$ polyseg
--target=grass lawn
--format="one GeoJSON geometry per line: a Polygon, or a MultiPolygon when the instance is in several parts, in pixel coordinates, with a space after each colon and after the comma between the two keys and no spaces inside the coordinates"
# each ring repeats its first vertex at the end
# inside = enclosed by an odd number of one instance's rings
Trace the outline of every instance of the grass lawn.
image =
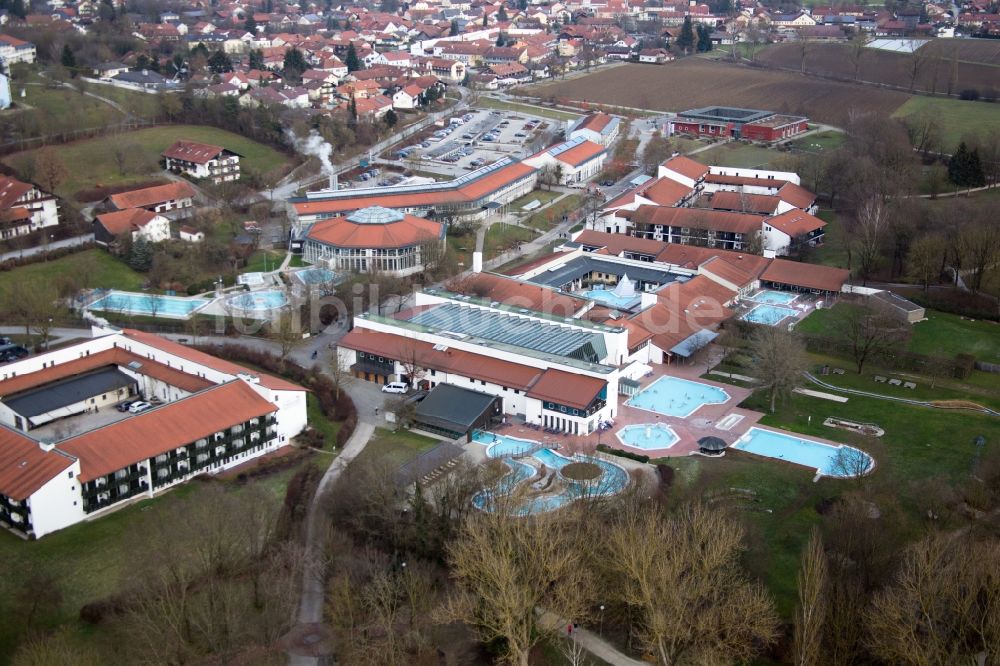
{"type": "Polygon", "coordinates": [[[819,153],[836,149],[843,145],[846,140],[846,134],[841,132],[829,131],[825,131],[796,140],[790,142],[790,144],[796,151],[812,153],[819,153]]]}
{"type": "Polygon", "coordinates": [[[525,205],[537,200],[543,206],[559,196],[560,192],[539,189],[531,192],[517,199],[509,204],[508,209],[514,212],[520,212],[525,205]]]}
{"type": "MultiPolygon", "coordinates": [[[[931,310],[927,310],[927,320],[912,325],[912,335],[908,349],[915,353],[950,358],[960,353],[969,353],[975,355],[977,359],[993,363],[1000,363],[1000,324],[982,320],[966,320],[957,315],[931,310]]],[[[798,329],[804,332],[820,334],[827,330],[835,319],[837,308],[844,307],[842,303],[833,308],[816,310],[798,324],[798,329]]]]}
{"type": "Polygon", "coordinates": [[[340,430],[342,423],[328,420],[323,414],[318,399],[311,393],[307,395],[307,420],[310,426],[323,434],[325,440],[324,449],[332,450],[335,444],[337,434],[340,430]]]}
{"type": "Polygon", "coordinates": [[[817,216],[828,223],[824,231],[823,244],[811,249],[809,260],[811,262],[829,266],[848,268],[848,254],[846,244],[846,235],[842,225],[834,210],[824,209],[818,211],[817,216]]]}
{"type": "Polygon", "coordinates": [[[86,129],[99,128],[122,120],[122,114],[104,102],[65,88],[51,88],[44,85],[22,85],[18,82],[11,82],[11,91],[14,103],[33,107],[22,112],[36,115],[45,133],[53,133],[78,129],[86,129]],[[26,93],[24,98],[19,97],[22,87],[26,93]]]}
{"type": "MultiPolygon", "coordinates": [[[[38,541],[23,541],[5,530],[0,530],[0,554],[9,572],[17,571],[18,575],[0,576],[0,613],[9,618],[18,616],[17,595],[25,593],[24,582],[31,574],[52,578],[63,597],[58,613],[38,618],[37,623],[45,628],[67,623],[79,627],[82,641],[92,637],[97,639],[93,628],[79,624],[78,615],[81,606],[117,592],[135,548],[130,535],[144,521],[154,521],[182,499],[205,491],[203,483],[186,483],[153,499],[144,500],[90,522],[81,523],[49,535],[38,541]]],[[[0,662],[5,662],[10,658],[23,626],[20,622],[0,622],[0,662]]],[[[300,467],[296,466],[253,481],[273,490],[276,503],[282,500],[288,482],[300,467]]],[[[250,485],[242,486],[225,481],[230,491],[238,493],[250,485]]],[[[310,464],[315,455],[300,464],[310,464]]]]}
{"type": "Polygon", "coordinates": [[[243,272],[266,272],[276,270],[281,264],[286,253],[280,251],[258,250],[252,254],[246,267],[240,270],[243,272]]]}
{"type": "Polygon", "coordinates": [[[294,254],[291,258],[288,265],[289,268],[299,268],[304,267],[308,265],[304,260],[301,254],[294,254]]]}
{"type": "Polygon", "coordinates": [[[567,215],[581,207],[584,197],[578,194],[570,194],[544,209],[534,213],[522,222],[525,224],[543,230],[548,230],[554,225],[560,223],[563,215],[567,215]]]}
{"type": "Polygon", "coordinates": [[[394,431],[383,428],[379,428],[358,457],[382,462],[396,469],[412,460],[422,453],[432,448],[438,444],[438,440],[408,431],[404,429],[398,429],[394,431]]]}
{"type": "Polygon", "coordinates": [[[503,101],[488,97],[480,97],[476,104],[477,107],[509,111],[556,120],[576,120],[581,114],[527,104],[503,101]]]}
{"type": "Polygon", "coordinates": [[[159,110],[159,96],[121,88],[109,85],[89,84],[87,90],[99,96],[113,100],[136,116],[149,119],[155,119],[159,110]]]}
{"type": "Polygon", "coordinates": [[[735,142],[729,142],[714,147],[697,154],[696,159],[705,164],[741,168],[768,168],[771,163],[785,153],[753,144],[746,144],[735,142]]]}
{"type": "Polygon", "coordinates": [[[487,231],[484,244],[484,259],[491,259],[521,243],[533,240],[538,234],[530,229],[509,225],[494,224],[487,231]]]}
{"type": "MultiPolygon", "coordinates": [[[[240,166],[245,170],[272,171],[286,165],[289,158],[279,151],[236,134],[208,126],[174,125],[143,129],[112,138],[103,137],[61,145],[54,148],[67,168],[68,176],[56,189],[56,193],[66,198],[71,198],[82,189],[99,185],[106,186],[121,185],[147,180],[153,175],[160,175],[159,154],[180,138],[223,146],[243,155],[240,166]],[[134,148],[122,174],[115,158],[115,149],[119,142],[134,148]]],[[[19,170],[35,158],[35,151],[24,151],[4,158],[3,162],[19,170]]]]}
{"type": "Polygon", "coordinates": [[[894,113],[894,117],[901,118],[926,110],[941,121],[943,146],[944,152],[949,152],[956,148],[963,135],[980,132],[987,133],[1000,131],[1000,115],[994,103],[960,100],[914,95],[894,113]]]}
{"type": "Polygon", "coordinates": [[[35,263],[12,270],[0,273],[0,289],[19,283],[27,284],[48,282],[53,283],[65,278],[72,277],[83,282],[82,286],[134,290],[140,289],[145,280],[143,275],[131,269],[128,265],[99,249],[92,249],[69,255],[52,261],[35,263]]]}

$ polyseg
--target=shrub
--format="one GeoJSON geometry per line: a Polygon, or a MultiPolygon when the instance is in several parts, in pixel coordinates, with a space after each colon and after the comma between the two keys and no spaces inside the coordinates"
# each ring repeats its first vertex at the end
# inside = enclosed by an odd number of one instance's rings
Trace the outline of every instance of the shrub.
{"type": "Polygon", "coordinates": [[[960,99],[967,101],[976,101],[980,99],[980,93],[977,89],[971,88],[963,89],[960,93],[960,99]]]}
{"type": "Polygon", "coordinates": [[[657,464],[656,467],[661,488],[668,489],[672,486],[675,474],[675,470],[671,466],[664,464],[657,464]]]}
{"type": "Polygon", "coordinates": [[[643,463],[648,463],[650,459],[648,455],[640,454],[621,449],[617,449],[604,444],[597,445],[597,450],[615,456],[627,458],[643,463]]]}

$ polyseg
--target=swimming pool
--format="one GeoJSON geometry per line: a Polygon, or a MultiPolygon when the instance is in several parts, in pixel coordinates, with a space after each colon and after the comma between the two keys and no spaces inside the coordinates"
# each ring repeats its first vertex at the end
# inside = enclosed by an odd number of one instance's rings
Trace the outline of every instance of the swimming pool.
{"type": "Polygon", "coordinates": [[[866,474],[873,468],[874,462],[870,455],[856,448],[844,445],[835,446],[812,440],[802,438],[797,435],[752,427],[731,447],[761,456],[783,460],[815,469],[818,475],[846,478],[866,474]]]}
{"type": "Polygon", "coordinates": [[[286,295],[282,291],[274,290],[266,290],[264,291],[252,292],[241,294],[231,297],[227,300],[227,304],[234,309],[246,312],[263,313],[285,306],[288,302],[286,295]]]}
{"type": "Polygon", "coordinates": [[[575,461],[593,463],[602,468],[602,474],[597,481],[582,482],[563,479],[559,491],[525,497],[516,507],[510,508],[514,515],[522,516],[555,510],[583,497],[608,496],[621,492],[628,483],[629,477],[625,469],[609,461],[580,454],[569,457],[560,454],[553,449],[543,448],[540,442],[486,432],[477,432],[473,440],[487,446],[487,457],[501,458],[510,470],[495,486],[481,491],[473,497],[473,505],[478,509],[492,511],[499,507],[504,495],[514,492],[516,487],[536,475],[536,467],[521,460],[506,457],[532,451],[529,457],[535,462],[548,468],[558,470],[575,461]]]}
{"type": "Polygon", "coordinates": [[[640,298],[638,295],[627,297],[617,296],[612,290],[604,289],[592,289],[581,292],[581,295],[609,306],[621,309],[627,309],[639,302],[640,298]]]}
{"type": "Polygon", "coordinates": [[[329,283],[334,281],[338,278],[338,274],[331,270],[319,267],[311,267],[295,272],[293,275],[299,280],[307,285],[313,285],[329,283]]]}
{"type": "Polygon", "coordinates": [[[671,427],[657,422],[656,424],[637,424],[625,426],[615,434],[621,442],[631,447],[646,450],[669,449],[679,440],[679,436],[671,427]]]}
{"type": "Polygon", "coordinates": [[[764,304],[756,307],[750,311],[742,315],[740,319],[754,323],[774,326],[788,317],[796,316],[799,312],[794,309],[764,304]]]}
{"type": "Polygon", "coordinates": [[[631,398],[625,403],[630,406],[670,416],[685,418],[691,415],[703,405],[726,403],[730,398],[729,394],[719,387],[670,376],[663,376],[631,398]]]}
{"type": "Polygon", "coordinates": [[[749,297],[749,300],[759,303],[778,305],[791,303],[798,298],[798,294],[787,292],[768,290],[762,290],[749,297]]]}
{"type": "Polygon", "coordinates": [[[89,310],[112,312],[131,315],[140,315],[170,318],[188,318],[194,311],[210,302],[208,299],[168,296],[130,292],[113,291],[88,306],[89,310]]]}

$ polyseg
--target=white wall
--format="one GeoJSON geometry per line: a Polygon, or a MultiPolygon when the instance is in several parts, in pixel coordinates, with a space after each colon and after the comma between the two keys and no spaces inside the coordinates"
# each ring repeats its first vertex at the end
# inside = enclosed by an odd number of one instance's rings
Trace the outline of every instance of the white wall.
{"type": "Polygon", "coordinates": [[[732,167],[712,166],[708,166],[710,174],[739,177],[782,180],[792,182],[798,185],[802,184],[797,173],[791,172],[752,169],[732,167]]]}
{"type": "Polygon", "coordinates": [[[75,460],[70,467],[48,481],[28,499],[34,533],[37,538],[81,521],[85,517],[79,479],[80,471],[80,462],[75,460]]]}

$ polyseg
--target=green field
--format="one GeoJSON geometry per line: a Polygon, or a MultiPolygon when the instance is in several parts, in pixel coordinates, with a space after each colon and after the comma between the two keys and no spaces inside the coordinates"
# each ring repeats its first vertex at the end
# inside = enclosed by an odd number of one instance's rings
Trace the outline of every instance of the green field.
{"type": "Polygon", "coordinates": [[[18,113],[30,116],[23,121],[28,127],[37,120],[40,133],[47,134],[82,129],[100,128],[123,119],[122,114],[104,102],[65,88],[52,88],[44,83],[40,85],[28,84],[22,85],[18,82],[12,82],[11,89],[13,100],[16,105],[23,104],[31,108],[10,114],[9,121],[16,127],[19,122],[18,113]],[[20,92],[23,88],[26,97],[20,98],[20,92]]]}
{"type": "Polygon", "coordinates": [[[835,212],[828,209],[818,210],[817,216],[828,223],[824,230],[823,244],[817,246],[809,251],[808,262],[843,268],[848,268],[848,255],[845,236],[845,231],[835,212]]]}
{"type": "Polygon", "coordinates": [[[913,96],[894,113],[893,117],[902,118],[925,110],[940,119],[943,132],[943,152],[950,152],[956,147],[964,135],[980,133],[986,134],[1000,131],[1000,110],[995,103],[966,101],[952,99],[921,96],[913,96]]]}
{"type": "Polygon", "coordinates": [[[842,146],[846,140],[846,134],[842,132],[830,131],[826,131],[810,135],[806,137],[789,142],[789,145],[798,151],[810,153],[819,153],[836,149],[842,146]]]}
{"type": "Polygon", "coordinates": [[[519,103],[503,101],[488,97],[480,97],[476,103],[476,107],[509,111],[557,120],[575,120],[579,118],[581,114],[555,109],[519,103]]]}
{"type": "Polygon", "coordinates": [[[285,256],[285,252],[262,250],[257,250],[250,258],[246,267],[241,270],[241,272],[268,272],[273,271],[279,268],[285,256]]]}
{"type": "Polygon", "coordinates": [[[401,429],[393,431],[379,427],[358,458],[385,464],[393,469],[397,469],[438,444],[439,440],[401,429]]]}
{"type": "Polygon", "coordinates": [[[96,95],[113,100],[134,115],[146,119],[155,120],[159,114],[160,106],[159,96],[157,95],[119,88],[111,85],[88,84],[87,90],[96,95]]]}
{"type": "Polygon", "coordinates": [[[736,142],[727,142],[698,153],[693,158],[704,164],[741,168],[755,168],[766,169],[776,160],[785,154],[776,150],[753,144],[747,144],[736,142]]]}
{"type": "Polygon", "coordinates": [[[0,272],[0,290],[13,285],[51,283],[57,283],[65,279],[72,279],[78,281],[81,287],[106,288],[113,288],[125,290],[136,290],[141,288],[145,280],[143,275],[134,271],[124,263],[100,249],[92,249],[68,255],[51,261],[35,263],[9,271],[0,272]]]}
{"type": "Polygon", "coordinates": [[[584,196],[577,194],[570,194],[551,205],[541,210],[530,215],[527,219],[523,220],[523,224],[543,230],[547,230],[556,224],[560,223],[564,214],[568,214],[579,209],[583,202],[584,196]]]}
{"type": "Polygon", "coordinates": [[[547,190],[539,189],[531,192],[515,200],[508,205],[508,210],[517,213],[521,213],[524,206],[536,200],[543,206],[559,196],[561,193],[547,190]]]}
{"type": "MultiPolygon", "coordinates": [[[[282,167],[288,162],[288,157],[279,151],[236,134],[208,126],[175,125],[149,128],[112,137],[102,137],[53,147],[67,168],[67,177],[56,189],[56,193],[66,198],[71,198],[82,189],[98,186],[113,186],[148,180],[151,176],[160,174],[159,154],[177,140],[186,139],[223,146],[243,155],[241,168],[266,173],[282,167]],[[115,158],[116,149],[120,146],[127,147],[129,156],[122,174],[115,158]]],[[[24,151],[4,158],[4,162],[20,171],[34,159],[36,151],[24,151]]]]}
{"type": "Polygon", "coordinates": [[[510,225],[494,224],[487,231],[484,243],[484,259],[492,259],[520,243],[529,242],[539,235],[535,231],[521,227],[510,225]]]}

